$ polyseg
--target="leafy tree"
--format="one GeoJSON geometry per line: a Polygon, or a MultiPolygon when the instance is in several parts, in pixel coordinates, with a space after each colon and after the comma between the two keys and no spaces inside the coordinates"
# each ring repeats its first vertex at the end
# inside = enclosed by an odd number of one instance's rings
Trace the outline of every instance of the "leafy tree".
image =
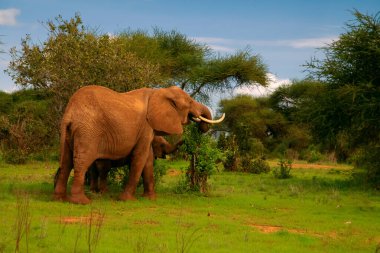
{"type": "Polygon", "coordinates": [[[231,99],[225,99],[220,102],[221,111],[228,115],[222,124],[225,126],[226,130],[236,136],[236,140],[239,147],[240,152],[245,153],[251,152],[256,139],[263,143],[266,148],[269,148],[270,139],[281,137],[285,132],[286,122],[282,115],[273,111],[269,106],[267,99],[259,98],[254,98],[248,95],[239,95],[231,99]]]}
{"type": "Polygon", "coordinates": [[[69,97],[80,87],[92,84],[107,86],[119,91],[125,91],[142,87],[148,83],[155,83],[160,77],[158,66],[138,58],[126,48],[123,40],[109,35],[99,35],[84,26],[80,17],[77,15],[68,21],[59,16],[56,20],[47,22],[48,29],[48,40],[39,45],[33,45],[29,36],[22,40],[21,53],[15,47],[11,51],[12,60],[9,67],[8,72],[16,84],[26,88],[30,87],[50,90],[56,99],[57,112],[61,113],[69,97]]]}
{"type": "MultiPolygon", "coordinates": [[[[319,126],[314,122],[315,127],[323,137],[332,139],[338,148],[342,146],[352,152],[356,149],[377,148],[380,142],[380,104],[380,12],[375,15],[365,15],[355,10],[353,14],[356,19],[346,24],[346,32],[335,41],[320,50],[326,55],[323,59],[313,59],[306,64],[310,76],[326,83],[326,90],[320,100],[313,100],[316,104],[314,115],[318,114],[324,120],[319,126]]],[[[380,168],[372,167],[372,178],[379,178],[380,168]]],[[[379,156],[363,156],[371,160],[374,166],[378,163],[379,156]]],[[[379,179],[376,184],[380,184],[379,179]]]]}

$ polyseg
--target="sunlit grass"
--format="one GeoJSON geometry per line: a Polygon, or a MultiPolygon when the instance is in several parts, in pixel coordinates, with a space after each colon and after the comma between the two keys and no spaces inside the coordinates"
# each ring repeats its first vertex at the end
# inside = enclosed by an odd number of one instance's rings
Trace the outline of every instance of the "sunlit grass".
{"type": "Polygon", "coordinates": [[[263,252],[374,252],[380,240],[380,197],[378,192],[366,189],[353,179],[349,165],[335,166],[323,169],[295,168],[291,171],[292,178],[283,180],[275,179],[271,173],[259,175],[225,172],[217,172],[210,178],[211,190],[207,196],[196,194],[175,194],[174,189],[181,175],[180,167],[186,167],[186,161],[172,162],[164,161],[168,166],[168,172],[157,189],[159,198],[154,202],[141,198],[134,202],[121,202],[116,199],[122,189],[111,188],[111,192],[105,195],[91,194],[92,204],[85,206],[51,201],[53,189],[53,176],[57,167],[57,163],[38,163],[16,166],[0,164],[0,252],[15,252],[16,243],[17,199],[21,196],[28,196],[30,219],[30,227],[28,244],[24,237],[20,241],[20,252],[26,252],[27,245],[30,252],[89,252],[89,230],[94,235],[96,218],[100,214],[104,214],[104,220],[99,229],[99,235],[96,247],[92,246],[91,252],[263,252]],[[89,226],[90,217],[93,217],[92,231],[89,226]]]}

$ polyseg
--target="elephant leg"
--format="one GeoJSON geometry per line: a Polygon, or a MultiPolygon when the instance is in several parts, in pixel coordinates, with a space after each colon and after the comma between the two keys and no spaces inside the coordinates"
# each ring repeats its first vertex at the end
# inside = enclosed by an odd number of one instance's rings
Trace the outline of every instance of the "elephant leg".
{"type": "Polygon", "coordinates": [[[109,172],[111,168],[111,161],[109,160],[105,161],[104,161],[103,165],[100,169],[98,166],[99,178],[99,187],[98,187],[100,192],[103,193],[107,192],[108,190],[107,181],[107,177],[109,172]]]}
{"type": "Polygon", "coordinates": [[[90,203],[90,201],[86,196],[84,192],[84,186],[85,174],[88,168],[90,167],[94,160],[87,159],[85,160],[80,160],[76,159],[78,160],[74,160],[74,178],[71,190],[70,202],[80,204],[86,204],[90,203]]]}
{"type": "Polygon", "coordinates": [[[71,170],[71,168],[59,168],[59,171],[58,171],[56,183],[54,191],[54,199],[60,201],[66,201],[68,200],[67,195],[67,184],[68,180],[71,170]]]}
{"type": "Polygon", "coordinates": [[[52,197],[56,200],[62,201],[66,201],[68,200],[67,195],[67,184],[69,176],[73,166],[72,156],[72,152],[69,149],[67,145],[64,146],[65,149],[62,153],[60,163],[60,167],[57,172],[55,180],[54,196],[52,197]]]}
{"type": "Polygon", "coordinates": [[[153,200],[156,199],[156,194],[154,188],[154,180],[153,167],[154,157],[153,150],[151,150],[148,158],[142,173],[143,173],[143,180],[144,188],[144,192],[142,196],[153,200]]]}
{"type": "Polygon", "coordinates": [[[136,200],[135,196],[134,196],[138,182],[142,174],[143,168],[144,168],[148,158],[150,154],[151,146],[151,139],[144,141],[143,145],[140,145],[136,147],[131,156],[130,170],[129,174],[129,178],[124,190],[124,192],[120,195],[120,199],[123,200],[136,200]]]}

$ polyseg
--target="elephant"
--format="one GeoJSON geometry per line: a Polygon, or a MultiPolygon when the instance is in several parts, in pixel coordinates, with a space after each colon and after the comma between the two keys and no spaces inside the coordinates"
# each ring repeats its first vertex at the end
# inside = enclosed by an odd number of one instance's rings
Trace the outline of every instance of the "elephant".
{"type": "Polygon", "coordinates": [[[119,160],[129,156],[130,162],[130,170],[129,179],[123,191],[119,196],[119,200],[135,200],[135,192],[138,181],[143,172],[145,190],[143,196],[152,199],[156,197],[153,178],[153,163],[154,157],[151,143],[155,135],[160,136],[178,134],[183,134],[183,126],[188,124],[192,121],[197,122],[200,132],[207,132],[212,124],[221,122],[224,118],[224,113],[219,120],[212,120],[210,110],[204,105],[196,101],[180,88],[175,86],[157,89],[151,88],[143,88],[123,93],[117,92],[102,86],[90,85],[81,88],[74,93],[68,103],[62,118],[60,129],[61,134],[60,139],[60,170],[58,175],[53,197],[56,200],[68,201],[79,204],[87,204],[91,202],[84,192],[85,171],[98,159],[119,160]],[[74,177],[71,189],[71,195],[67,196],[67,183],[69,175],[72,169],[74,170],[74,177]]]}
{"type": "MultiPolygon", "coordinates": [[[[89,168],[88,173],[90,189],[93,192],[99,192],[103,193],[108,191],[107,182],[107,176],[111,168],[120,167],[129,164],[129,158],[114,161],[108,160],[96,160],[93,165],[89,168]]],[[[176,151],[183,142],[182,140],[178,141],[176,144],[172,145],[161,136],[155,136],[152,143],[153,154],[155,159],[160,158],[165,158],[167,154],[170,154],[176,151]]]]}

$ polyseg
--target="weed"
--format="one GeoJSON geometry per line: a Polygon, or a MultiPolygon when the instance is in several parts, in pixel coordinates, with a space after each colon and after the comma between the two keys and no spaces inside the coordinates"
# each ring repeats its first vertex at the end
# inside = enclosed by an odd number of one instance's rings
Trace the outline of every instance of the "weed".
{"type": "Polygon", "coordinates": [[[201,229],[202,228],[197,228],[190,232],[190,227],[187,227],[184,232],[184,227],[181,221],[182,216],[182,212],[181,210],[180,218],[178,223],[178,227],[176,235],[176,237],[177,253],[184,253],[189,252],[194,243],[201,237],[201,234],[197,234],[201,229]]]}
{"type": "Polygon", "coordinates": [[[26,250],[26,252],[29,252],[29,236],[31,220],[30,209],[30,203],[29,196],[25,193],[19,193],[17,196],[17,215],[15,225],[16,237],[16,241],[15,252],[19,252],[20,250],[20,244],[23,237],[25,236],[26,250]]]}
{"type": "Polygon", "coordinates": [[[178,230],[176,237],[177,248],[177,252],[180,253],[184,253],[189,252],[194,243],[201,237],[201,234],[196,234],[202,229],[200,228],[196,228],[198,229],[194,229],[190,234],[190,232],[186,233],[187,232],[182,232],[178,230]]]}
{"type": "Polygon", "coordinates": [[[148,235],[142,236],[141,233],[138,237],[137,241],[135,245],[134,252],[138,253],[142,253],[146,252],[147,247],[148,243],[148,235]]]}
{"type": "Polygon", "coordinates": [[[97,210],[95,211],[91,208],[90,216],[89,220],[87,224],[87,237],[88,253],[95,252],[95,251],[100,240],[101,230],[102,227],[104,223],[105,213],[104,211],[97,210]]]}

